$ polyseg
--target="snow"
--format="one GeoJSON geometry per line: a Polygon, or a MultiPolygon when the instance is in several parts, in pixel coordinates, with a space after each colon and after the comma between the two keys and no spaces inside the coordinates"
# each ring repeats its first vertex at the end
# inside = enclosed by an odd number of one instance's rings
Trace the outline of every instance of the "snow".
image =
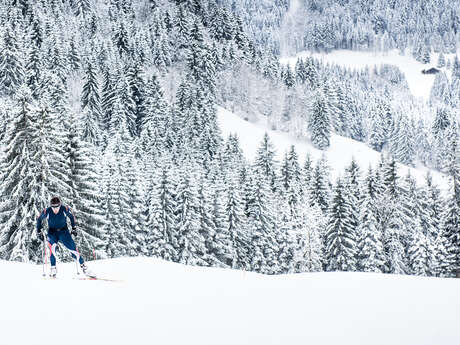
{"type": "Polygon", "coordinates": [[[186,266],[149,258],[121,258],[88,263],[90,268],[105,277],[121,279],[122,282],[72,280],[75,264],[64,264],[59,267],[59,279],[45,281],[41,276],[41,266],[28,264],[0,261],[0,273],[3,278],[0,317],[0,335],[3,344],[49,344],[58,341],[67,344],[100,344],[223,345],[316,344],[431,345],[435,344],[456,345],[460,343],[458,328],[460,320],[460,280],[359,273],[326,273],[268,276],[240,271],[186,266]]]}
{"type": "MultiPolygon", "coordinates": [[[[300,53],[295,57],[286,57],[280,59],[281,63],[288,64],[294,66],[298,58],[304,58],[308,56],[312,56],[326,63],[334,64],[355,69],[362,69],[367,66],[371,68],[377,65],[387,64],[397,66],[404,74],[408,83],[409,88],[411,92],[416,98],[420,98],[426,101],[429,99],[431,89],[436,75],[426,75],[421,73],[422,70],[431,68],[436,66],[439,54],[433,53],[431,56],[431,64],[423,64],[417,61],[407,52],[406,55],[401,55],[398,50],[391,50],[387,52],[359,51],[343,50],[336,50],[328,54],[304,52],[300,53]]],[[[454,54],[445,54],[446,61],[449,59],[453,61],[454,54]]]]}
{"type": "MultiPolygon", "coordinates": [[[[365,144],[352,139],[332,134],[331,137],[331,145],[327,151],[321,151],[315,148],[305,139],[298,139],[288,133],[270,130],[268,125],[261,120],[256,123],[252,123],[245,120],[225,109],[220,107],[218,110],[218,122],[223,135],[227,137],[231,134],[237,134],[242,149],[247,159],[253,161],[265,133],[267,133],[275,147],[277,155],[277,159],[281,161],[285,152],[290,150],[291,145],[295,145],[297,153],[302,163],[309,152],[313,159],[318,160],[325,154],[331,170],[332,179],[335,179],[343,174],[345,168],[350,166],[353,156],[361,168],[361,172],[367,172],[369,165],[375,167],[380,160],[382,154],[370,148],[365,144]]],[[[429,169],[422,167],[413,168],[401,164],[397,164],[398,170],[400,176],[406,176],[408,169],[419,184],[424,183],[426,175],[429,169]]],[[[448,185],[448,178],[444,175],[435,171],[431,171],[434,181],[440,188],[447,189],[448,185]]]]}

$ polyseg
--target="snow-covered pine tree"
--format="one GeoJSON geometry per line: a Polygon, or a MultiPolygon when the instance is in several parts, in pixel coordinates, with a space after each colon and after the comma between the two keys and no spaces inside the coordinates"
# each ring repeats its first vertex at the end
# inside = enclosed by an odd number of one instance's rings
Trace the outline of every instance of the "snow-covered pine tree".
{"type": "Polygon", "coordinates": [[[25,79],[24,63],[20,49],[21,45],[21,42],[17,34],[10,25],[7,25],[3,31],[2,39],[0,42],[1,53],[0,54],[0,93],[4,95],[13,95],[25,79]]]}
{"type": "Polygon", "coordinates": [[[90,60],[87,64],[85,71],[85,82],[83,86],[81,101],[81,106],[83,111],[84,127],[83,138],[90,143],[97,145],[101,142],[101,136],[100,132],[102,115],[101,110],[101,106],[99,84],[98,75],[93,63],[90,60]]]}
{"type": "Polygon", "coordinates": [[[102,113],[101,124],[102,128],[106,130],[109,129],[114,104],[116,97],[116,83],[115,78],[111,71],[109,67],[105,67],[102,72],[102,77],[101,100],[101,109],[102,113]]]}
{"type": "Polygon", "coordinates": [[[324,95],[320,92],[318,92],[315,97],[311,109],[311,111],[308,123],[308,127],[312,144],[319,149],[323,150],[327,149],[330,145],[331,120],[324,95]]]}
{"type": "Polygon", "coordinates": [[[164,92],[160,86],[156,76],[153,76],[148,82],[146,88],[145,111],[145,115],[140,125],[140,144],[144,152],[150,157],[154,157],[161,153],[166,148],[166,131],[168,131],[167,124],[168,106],[164,98],[164,92]]]}
{"type": "Polygon", "coordinates": [[[45,138],[43,122],[38,120],[38,111],[29,88],[23,85],[18,90],[15,96],[14,105],[9,116],[7,129],[4,140],[5,144],[5,150],[1,164],[1,181],[0,189],[1,193],[0,216],[0,257],[5,260],[10,260],[27,262],[29,261],[38,262],[41,255],[39,250],[40,244],[34,231],[36,218],[49,201],[49,193],[47,187],[50,178],[49,163],[46,156],[46,149],[42,144],[45,138]]]}
{"type": "Polygon", "coordinates": [[[192,164],[186,165],[180,171],[176,194],[176,209],[175,213],[177,218],[177,237],[175,240],[177,255],[176,261],[184,264],[199,265],[206,265],[204,258],[206,252],[205,241],[200,231],[200,222],[199,205],[196,170],[192,164]]]}
{"type": "Polygon", "coordinates": [[[437,63],[437,67],[440,68],[442,68],[446,66],[446,65],[445,57],[442,51],[439,55],[437,63]]]}
{"type": "Polygon", "coordinates": [[[228,230],[230,233],[234,255],[231,267],[235,268],[239,267],[243,268],[242,262],[247,262],[242,253],[244,253],[244,248],[248,248],[247,229],[247,219],[244,213],[244,204],[241,195],[241,188],[238,181],[238,175],[230,173],[227,176],[226,191],[226,202],[225,209],[228,225],[228,230]]]}
{"type": "Polygon", "coordinates": [[[325,156],[323,155],[321,159],[317,163],[314,169],[312,178],[312,182],[310,187],[311,205],[315,204],[320,207],[323,212],[326,213],[329,207],[330,197],[330,176],[329,169],[327,161],[325,156]]]}
{"type": "Polygon", "coordinates": [[[270,139],[267,133],[265,133],[263,140],[258,149],[254,164],[255,169],[263,176],[269,185],[272,192],[277,191],[279,187],[278,176],[277,178],[278,163],[275,159],[275,155],[276,153],[273,144],[270,139]]]}
{"type": "Polygon", "coordinates": [[[143,169],[141,169],[141,164],[136,156],[135,147],[134,143],[128,147],[129,150],[126,155],[129,163],[124,173],[126,176],[128,185],[127,192],[128,199],[130,203],[130,219],[128,236],[130,244],[130,256],[143,255],[147,255],[148,253],[146,249],[146,240],[148,236],[148,231],[145,226],[146,224],[146,218],[144,212],[144,203],[146,192],[144,184],[145,177],[143,169]]]}
{"type": "MultiPolygon", "coordinates": [[[[324,259],[324,251],[323,240],[325,235],[326,219],[323,215],[321,209],[317,206],[306,206],[300,206],[299,216],[301,217],[303,225],[301,229],[301,233],[297,235],[297,246],[303,253],[303,258],[306,265],[305,269],[309,272],[318,272],[322,270],[324,259]]],[[[298,262],[297,256],[299,255],[299,251],[297,249],[294,260],[298,262]]],[[[297,263],[296,271],[301,273],[301,271],[297,263]]]]}
{"type": "Polygon", "coordinates": [[[400,239],[405,251],[405,259],[407,267],[406,273],[418,275],[429,275],[431,265],[429,259],[435,256],[431,245],[428,241],[427,233],[423,231],[421,223],[420,210],[418,203],[416,182],[412,177],[409,172],[402,180],[399,187],[399,198],[397,206],[397,212],[402,221],[402,227],[400,231],[400,239]]]}
{"type": "Polygon", "coordinates": [[[300,199],[304,196],[301,190],[301,171],[295,150],[294,146],[291,146],[290,152],[285,154],[285,157],[281,169],[281,182],[282,188],[280,189],[281,197],[287,200],[287,204],[291,212],[297,205],[301,203],[300,199]]]}
{"type": "MultiPolygon", "coordinates": [[[[236,250],[235,243],[237,233],[235,232],[241,229],[234,229],[235,223],[232,225],[233,234],[230,230],[230,218],[228,214],[229,201],[227,188],[222,177],[218,176],[215,182],[215,189],[213,199],[213,220],[215,231],[215,236],[212,244],[213,248],[212,255],[214,255],[221,264],[225,267],[233,267],[236,260],[236,250]]],[[[231,211],[236,211],[233,207],[234,203],[231,207],[231,211]]],[[[235,197],[235,190],[231,196],[235,197]]],[[[236,201],[234,198],[232,202],[236,201]]]]}
{"type": "Polygon", "coordinates": [[[395,124],[395,129],[392,135],[389,139],[389,149],[393,156],[397,161],[406,165],[412,166],[414,161],[415,155],[415,144],[414,139],[415,135],[413,131],[414,126],[409,122],[407,116],[401,116],[396,125],[395,124]]]}
{"type": "Polygon", "coordinates": [[[252,249],[251,258],[251,269],[262,273],[273,274],[279,271],[277,256],[278,250],[275,231],[276,217],[274,198],[274,194],[270,188],[271,176],[267,175],[266,164],[259,167],[255,167],[254,182],[252,193],[252,199],[248,209],[249,215],[249,227],[251,235],[252,249]]]}
{"type": "Polygon", "coordinates": [[[410,242],[408,246],[408,260],[409,264],[410,272],[415,275],[427,275],[429,268],[429,263],[428,265],[429,258],[428,254],[430,251],[430,244],[427,238],[423,233],[420,228],[417,226],[411,230],[411,235],[410,242]]]}
{"type": "Polygon", "coordinates": [[[176,196],[176,189],[177,181],[176,170],[172,165],[171,159],[167,155],[160,160],[159,159],[157,168],[152,172],[150,187],[147,193],[148,205],[148,212],[146,226],[149,230],[149,234],[147,240],[149,250],[151,250],[151,255],[170,261],[176,260],[178,255],[177,250],[177,237],[176,196]]]}
{"type": "Polygon", "coordinates": [[[91,10],[91,5],[89,1],[90,0],[73,0],[72,2],[72,6],[75,16],[84,16],[88,14],[91,10]]]}
{"type": "Polygon", "coordinates": [[[406,263],[405,247],[402,241],[401,237],[404,233],[405,226],[404,221],[405,220],[398,206],[399,194],[398,178],[395,161],[390,157],[382,162],[377,172],[378,176],[377,186],[380,194],[377,200],[378,218],[379,226],[382,230],[382,235],[385,257],[384,273],[404,274],[407,270],[406,263]]]}
{"type": "Polygon", "coordinates": [[[366,182],[364,190],[364,195],[361,201],[360,208],[358,232],[359,236],[357,247],[357,270],[365,272],[382,272],[383,266],[385,262],[382,239],[382,234],[377,221],[376,207],[375,198],[376,198],[373,179],[373,173],[371,167],[366,178],[366,182]]]}
{"type": "Polygon", "coordinates": [[[458,137],[453,137],[448,159],[449,161],[449,173],[451,177],[451,184],[446,206],[442,215],[442,232],[443,240],[446,251],[446,261],[448,265],[443,275],[460,277],[460,173],[459,154],[458,137]]]}
{"type": "Polygon", "coordinates": [[[301,185],[301,187],[304,193],[305,194],[312,187],[310,187],[313,180],[313,164],[310,153],[307,153],[304,164],[302,168],[301,175],[302,180],[301,185]]]}
{"type": "Polygon", "coordinates": [[[356,230],[352,223],[352,205],[349,204],[346,194],[347,192],[339,178],[336,185],[328,216],[328,222],[326,230],[326,235],[324,240],[325,252],[325,265],[327,271],[354,271],[356,268],[356,259],[357,247],[356,230]]]}
{"type": "Polygon", "coordinates": [[[75,36],[73,36],[70,41],[70,45],[67,59],[69,62],[71,66],[71,70],[75,72],[79,71],[81,67],[81,58],[79,50],[77,49],[77,45],[75,41],[75,36]]]}
{"type": "Polygon", "coordinates": [[[100,205],[103,199],[100,189],[100,182],[101,178],[99,166],[94,148],[90,146],[87,142],[81,139],[82,128],[80,123],[76,120],[74,115],[70,111],[68,124],[70,126],[68,131],[69,139],[68,154],[70,165],[70,173],[68,177],[71,185],[72,194],[70,198],[73,213],[78,220],[77,224],[80,235],[78,248],[85,258],[89,258],[94,256],[99,257],[105,257],[105,244],[102,240],[107,237],[104,232],[105,224],[104,212],[100,208],[96,208],[92,205],[100,205]],[[91,252],[94,248],[95,253],[91,252]]]}
{"type": "Polygon", "coordinates": [[[449,82],[449,80],[445,72],[441,72],[436,75],[430,93],[430,101],[432,104],[436,104],[440,102],[443,103],[450,103],[451,96],[451,92],[449,82]]]}
{"type": "Polygon", "coordinates": [[[132,219],[132,212],[124,212],[131,208],[130,191],[132,187],[126,173],[133,158],[130,156],[131,150],[130,146],[132,141],[123,112],[115,111],[112,118],[111,126],[110,139],[103,158],[104,162],[103,168],[104,190],[103,189],[104,197],[103,204],[105,208],[106,216],[106,227],[104,231],[106,235],[107,250],[109,257],[116,257],[130,254],[132,246],[130,235],[131,226],[135,220],[132,219]]]}
{"type": "MultiPolygon", "coordinates": [[[[137,133],[136,128],[136,106],[127,77],[122,74],[118,76],[117,88],[116,86],[117,100],[115,100],[114,108],[118,109],[124,117],[131,137],[135,137],[137,133]]],[[[113,114],[117,111],[113,109],[112,117],[113,117],[118,115],[113,114]]],[[[111,127],[111,131],[115,130],[118,127],[111,127]]],[[[113,119],[110,124],[113,125],[113,119]]]]}
{"type": "Polygon", "coordinates": [[[439,236],[441,227],[441,217],[444,201],[441,197],[441,193],[437,186],[434,184],[430,173],[428,173],[423,187],[418,190],[417,197],[417,202],[420,228],[426,239],[430,250],[428,254],[428,264],[427,275],[439,276],[441,269],[441,262],[445,256],[445,249],[439,236]]]}
{"type": "Polygon", "coordinates": [[[40,56],[40,52],[39,48],[35,45],[31,45],[27,57],[25,72],[25,79],[28,86],[31,90],[34,98],[38,99],[41,92],[40,87],[42,77],[41,76],[43,67],[42,64],[42,60],[40,56]]]}
{"type": "Polygon", "coordinates": [[[128,67],[128,70],[126,76],[131,93],[130,93],[134,103],[134,108],[133,110],[135,118],[135,129],[130,129],[132,134],[140,135],[142,124],[144,123],[144,119],[146,115],[146,83],[143,74],[144,74],[139,62],[135,61],[128,67]]]}
{"type": "Polygon", "coordinates": [[[116,28],[113,32],[114,32],[113,39],[114,44],[117,48],[120,56],[128,55],[129,53],[129,49],[131,40],[129,30],[129,25],[126,24],[123,18],[121,19],[120,19],[116,28]]]}

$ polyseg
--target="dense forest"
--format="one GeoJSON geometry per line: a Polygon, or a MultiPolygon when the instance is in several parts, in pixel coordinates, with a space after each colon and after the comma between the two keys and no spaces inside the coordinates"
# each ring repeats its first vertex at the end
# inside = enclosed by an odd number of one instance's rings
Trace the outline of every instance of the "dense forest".
{"type": "Polygon", "coordinates": [[[458,2],[445,0],[278,0],[274,1],[254,0],[218,0],[224,7],[239,15],[250,38],[277,54],[281,53],[283,41],[289,38],[290,44],[288,52],[292,55],[306,49],[328,51],[335,49],[367,50],[372,49],[382,50],[397,49],[403,51],[410,47],[416,53],[422,55],[430,51],[448,53],[456,53],[460,40],[460,7],[458,2]],[[295,6],[296,10],[291,16],[285,16],[291,6],[295,6]],[[287,25],[282,25],[287,21],[292,21],[287,25]]]}
{"type": "MultiPolygon", "coordinates": [[[[299,59],[294,69],[280,64],[274,44],[283,16],[290,9],[286,1],[260,2],[185,0],[168,1],[4,0],[0,6],[0,134],[3,151],[0,156],[0,259],[39,262],[42,249],[34,231],[36,217],[54,195],[59,195],[77,216],[79,248],[89,258],[94,248],[98,258],[141,255],[152,256],[187,264],[225,267],[274,274],[293,272],[345,270],[441,276],[454,276],[460,266],[460,200],[458,122],[460,99],[460,63],[455,57],[436,79],[429,104],[418,103],[410,94],[403,74],[393,65],[359,72],[323,64],[313,59],[299,59]],[[336,182],[330,179],[330,162],[298,156],[294,147],[278,162],[269,136],[262,139],[255,161],[245,159],[236,134],[223,139],[216,121],[218,104],[245,117],[266,116],[273,128],[291,132],[326,151],[333,133],[364,142],[383,154],[377,167],[361,167],[354,159],[336,182]],[[452,182],[444,193],[427,174],[425,184],[418,186],[410,175],[397,174],[396,161],[413,166],[420,164],[446,173],[452,182]],[[262,36],[257,32],[262,22],[271,27],[262,36]],[[271,12],[266,21],[251,14],[271,12]]],[[[397,2],[372,2],[366,5],[382,17],[389,46],[406,46],[409,39],[425,40],[433,23],[425,12],[407,11],[409,19],[420,15],[427,20],[413,28],[407,19],[400,35],[392,25],[397,2]]],[[[327,47],[311,45],[313,21],[304,27],[302,47],[314,49],[359,48],[361,43],[342,46],[340,23],[352,24],[353,20],[327,15],[336,5],[353,12],[352,1],[335,1],[334,6],[308,0],[302,8],[321,20],[337,20],[336,36],[327,47]]],[[[440,15],[447,23],[442,46],[450,52],[449,43],[458,42],[456,17],[440,15]]],[[[365,35],[370,25],[368,12],[354,31],[365,35]]],[[[359,23],[362,12],[354,13],[359,23]]]]}

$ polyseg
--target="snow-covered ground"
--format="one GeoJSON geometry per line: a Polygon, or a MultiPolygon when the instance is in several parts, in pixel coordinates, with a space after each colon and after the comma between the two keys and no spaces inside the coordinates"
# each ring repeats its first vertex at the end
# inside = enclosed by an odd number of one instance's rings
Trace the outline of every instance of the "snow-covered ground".
{"type": "MultiPolygon", "coordinates": [[[[303,163],[307,154],[310,153],[311,157],[316,160],[320,159],[324,153],[331,168],[332,179],[335,179],[341,175],[346,167],[350,165],[353,157],[357,161],[363,172],[367,172],[369,165],[376,166],[380,159],[381,155],[379,152],[373,150],[363,143],[347,138],[333,134],[331,137],[331,145],[329,149],[324,152],[314,148],[306,139],[301,140],[294,137],[288,133],[277,131],[269,130],[267,125],[263,122],[253,123],[246,121],[238,116],[223,108],[219,108],[218,115],[218,123],[225,138],[232,134],[237,134],[242,149],[247,159],[253,161],[259,148],[265,133],[267,132],[274,145],[277,153],[277,158],[280,162],[283,159],[284,153],[290,150],[291,145],[295,145],[300,161],[303,163]]],[[[424,183],[426,175],[429,170],[423,167],[417,168],[410,168],[398,163],[399,172],[400,176],[405,176],[409,169],[412,176],[417,179],[418,183],[424,183]]],[[[433,178],[440,188],[446,189],[448,185],[448,180],[444,174],[432,171],[433,178]]]]}
{"type": "Polygon", "coordinates": [[[193,267],[148,258],[121,258],[89,263],[90,267],[101,275],[122,280],[122,282],[84,281],[72,279],[75,264],[63,264],[59,269],[60,278],[56,280],[44,280],[41,276],[41,266],[28,264],[0,261],[0,273],[2,280],[0,307],[0,338],[2,344],[96,344],[225,345],[303,345],[307,344],[378,345],[456,345],[460,343],[458,328],[460,321],[460,280],[359,273],[324,273],[271,276],[265,276],[241,271],[193,267]]]}
{"type": "MultiPolygon", "coordinates": [[[[423,64],[415,60],[408,51],[405,55],[400,55],[398,50],[392,50],[384,53],[380,52],[364,51],[336,50],[328,54],[304,52],[300,53],[295,57],[289,57],[280,59],[281,63],[288,64],[294,66],[298,58],[303,57],[312,56],[326,63],[334,64],[357,69],[361,69],[367,66],[372,67],[376,65],[388,64],[397,66],[405,75],[409,88],[414,96],[425,100],[429,99],[430,92],[436,75],[426,75],[421,73],[422,70],[431,68],[436,66],[439,54],[432,53],[430,64],[423,64]]],[[[454,54],[446,54],[445,57],[453,61],[454,54]]]]}

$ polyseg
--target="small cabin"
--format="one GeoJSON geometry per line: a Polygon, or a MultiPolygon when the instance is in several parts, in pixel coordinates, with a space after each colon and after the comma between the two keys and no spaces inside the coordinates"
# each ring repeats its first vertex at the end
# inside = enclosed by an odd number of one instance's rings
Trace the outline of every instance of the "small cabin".
{"type": "Polygon", "coordinates": [[[440,72],[440,70],[436,68],[432,67],[434,68],[431,68],[427,70],[425,69],[426,70],[422,70],[422,74],[436,74],[440,72]]]}

